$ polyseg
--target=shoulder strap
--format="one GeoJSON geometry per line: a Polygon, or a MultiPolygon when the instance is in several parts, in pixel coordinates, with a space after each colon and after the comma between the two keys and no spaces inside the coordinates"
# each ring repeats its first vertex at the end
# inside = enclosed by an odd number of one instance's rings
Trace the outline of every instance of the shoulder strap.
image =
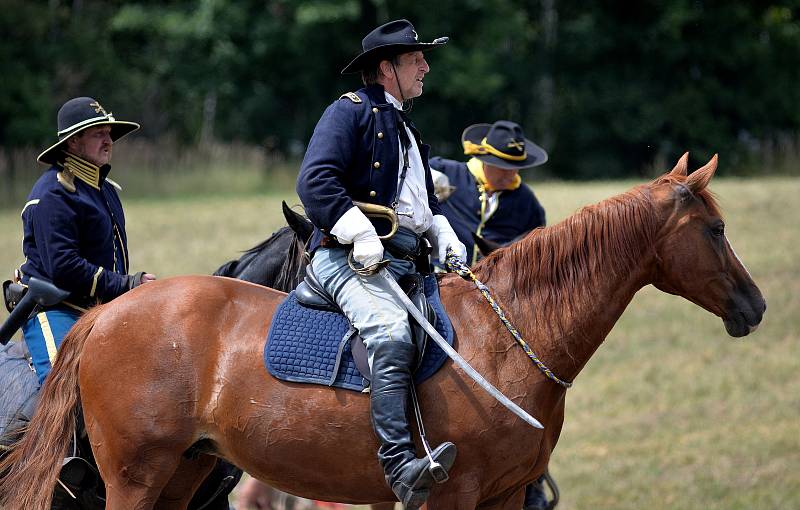
{"type": "Polygon", "coordinates": [[[354,103],[362,103],[362,99],[354,92],[348,92],[343,94],[338,98],[341,99],[346,98],[350,100],[354,103]]]}

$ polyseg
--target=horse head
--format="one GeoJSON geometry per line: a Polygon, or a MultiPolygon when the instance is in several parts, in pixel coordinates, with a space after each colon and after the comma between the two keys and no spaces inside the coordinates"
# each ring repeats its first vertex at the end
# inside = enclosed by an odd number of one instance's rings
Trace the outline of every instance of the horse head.
{"type": "Polygon", "coordinates": [[[718,160],[716,155],[703,167],[687,175],[688,152],[680,158],[672,171],[651,183],[650,192],[662,221],[655,246],[656,266],[653,284],[662,291],[681,296],[722,318],[728,334],[734,337],[745,336],[756,329],[766,309],[766,304],[760,291],[734,251],[725,234],[725,226],[716,202],[707,187],[716,170],[718,160]]]}

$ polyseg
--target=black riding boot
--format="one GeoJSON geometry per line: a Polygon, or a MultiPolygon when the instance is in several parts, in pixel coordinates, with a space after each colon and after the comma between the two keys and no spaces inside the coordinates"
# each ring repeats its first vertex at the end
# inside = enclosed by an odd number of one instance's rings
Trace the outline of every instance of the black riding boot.
{"type": "Polygon", "coordinates": [[[371,403],[372,424],[381,444],[377,455],[384,470],[387,482],[406,509],[418,509],[429,496],[430,489],[435,481],[444,482],[456,456],[456,446],[449,442],[443,443],[433,450],[432,457],[443,469],[431,471],[428,457],[417,458],[409,424],[408,415],[410,386],[412,382],[411,368],[416,352],[415,346],[409,343],[394,341],[385,341],[377,346],[373,355],[372,372],[371,403]]]}

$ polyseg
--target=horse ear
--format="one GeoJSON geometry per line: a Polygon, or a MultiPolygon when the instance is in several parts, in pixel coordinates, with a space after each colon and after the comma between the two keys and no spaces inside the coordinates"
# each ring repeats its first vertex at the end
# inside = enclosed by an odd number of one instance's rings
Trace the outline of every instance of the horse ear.
{"type": "Polygon", "coordinates": [[[718,155],[716,153],[706,165],[689,175],[687,179],[686,184],[693,193],[696,193],[705,189],[716,171],[718,162],[718,155]]]}
{"type": "Polygon", "coordinates": [[[673,169],[671,170],[670,175],[675,176],[681,177],[685,177],[687,174],[688,161],[689,153],[685,152],[678,161],[673,169]]]}
{"type": "Polygon", "coordinates": [[[307,218],[291,209],[285,201],[282,201],[282,211],[287,223],[303,242],[307,241],[311,236],[313,232],[313,226],[307,218]]]}

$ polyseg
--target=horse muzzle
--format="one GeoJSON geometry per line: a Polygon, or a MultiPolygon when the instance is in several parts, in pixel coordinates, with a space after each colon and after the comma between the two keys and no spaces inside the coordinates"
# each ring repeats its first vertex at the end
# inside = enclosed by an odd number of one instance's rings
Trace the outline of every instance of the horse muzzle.
{"type": "Polygon", "coordinates": [[[742,337],[756,331],[761,321],[766,310],[766,302],[760,294],[749,301],[745,306],[734,306],[730,311],[723,319],[726,330],[729,335],[733,337],[742,337]]]}

